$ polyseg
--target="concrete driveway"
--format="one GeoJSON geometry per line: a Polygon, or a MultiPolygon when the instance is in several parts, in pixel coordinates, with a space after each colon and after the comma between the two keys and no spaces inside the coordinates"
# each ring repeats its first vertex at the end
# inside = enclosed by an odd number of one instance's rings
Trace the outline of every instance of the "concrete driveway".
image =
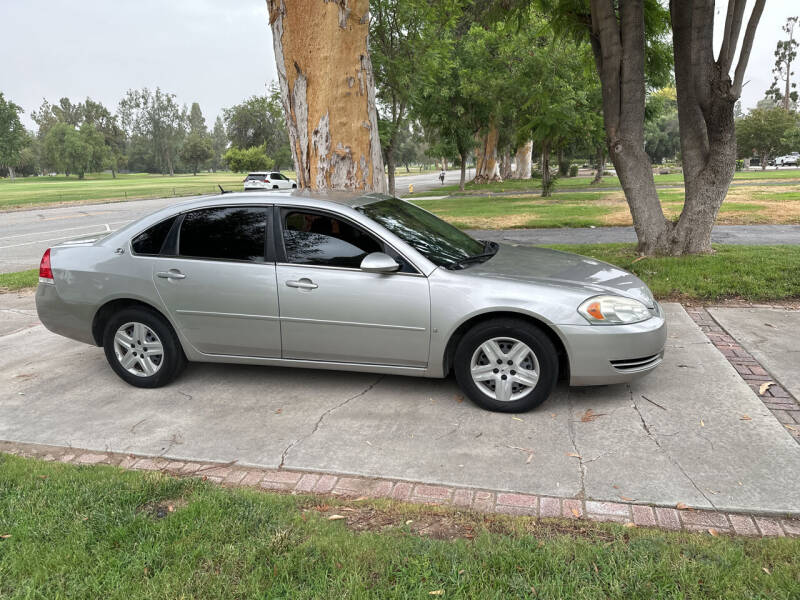
{"type": "Polygon", "coordinates": [[[235,461],[242,465],[351,474],[566,497],[698,507],[732,511],[800,514],[800,447],[677,303],[666,305],[670,329],[665,365],[635,384],[597,388],[559,388],[552,398],[534,412],[513,416],[482,411],[463,398],[452,380],[431,380],[319,371],[240,366],[192,365],[175,384],[155,391],[128,387],[112,373],[101,350],[55,336],[36,323],[31,295],[0,295],[0,379],[0,440],[162,456],[183,460],[235,461]]]}

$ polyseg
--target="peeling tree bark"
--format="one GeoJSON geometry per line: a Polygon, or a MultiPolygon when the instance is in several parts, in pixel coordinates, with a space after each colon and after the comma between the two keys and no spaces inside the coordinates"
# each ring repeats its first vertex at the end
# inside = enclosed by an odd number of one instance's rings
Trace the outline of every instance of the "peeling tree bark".
{"type": "Polygon", "coordinates": [[[480,139],[476,152],[476,175],[474,179],[474,183],[485,183],[493,181],[503,182],[499,170],[499,164],[497,158],[497,147],[499,136],[499,132],[494,121],[491,122],[487,131],[480,139]]]}
{"type": "Polygon", "coordinates": [[[528,141],[516,150],[515,157],[516,166],[514,174],[514,179],[531,179],[532,155],[533,144],[532,141],[528,141]]]}
{"type": "Polygon", "coordinates": [[[511,155],[510,148],[506,148],[503,152],[501,157],[500,166],[500,175],[502,179],[510,179],[512,175],[512,170],[511,155]]]}
{"type": "Polygon", "coordinates": [[[369,0],[267,0],[279,82],[299,188],[318,190],[387,191],[378,132],[374,81],[368,49],[369,17],[369,0]]]}

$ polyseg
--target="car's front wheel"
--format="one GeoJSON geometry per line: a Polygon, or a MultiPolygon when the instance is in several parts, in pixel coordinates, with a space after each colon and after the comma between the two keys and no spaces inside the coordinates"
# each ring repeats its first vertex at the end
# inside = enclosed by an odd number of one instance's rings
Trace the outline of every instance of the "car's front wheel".
{"type": "Polygon", "coordinates": [[[455,353],[454,362],[455,375],[461,389],[478,405],[489,410],[503,412],[522,412],[538,406],[549,397],[557,381],[559,368],[557,352],[552,342],[542,330],[526,321],[508,318],[490,320],[477,325],[466,333],[459,343],[455,353]]]}
{"type": "Polygon", "coordinates": [[[128,383],[137,387],[152,388],[164,386],[177,377],[186,365],[186,359],[177,337],[168,322],[160,315],[154,311],[143,308],[129,308],[122,310],[109,319],[104,330],[103,344],[106,357],[110,365],[117,375],[128,383]]]}

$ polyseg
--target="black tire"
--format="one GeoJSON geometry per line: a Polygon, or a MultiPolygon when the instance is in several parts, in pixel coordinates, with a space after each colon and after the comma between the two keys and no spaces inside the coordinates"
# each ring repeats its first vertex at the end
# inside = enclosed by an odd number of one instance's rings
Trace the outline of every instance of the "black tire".
{"type": "Polygon", "coordinates": [[[275,190],[279,189],[279,186],[277,185],[273,185],[272,189],[275,190]]]}
{"type": "Polygon", "coordinates": [[[457,346],[454,358],[454,369],[457,382],[464,393],[476,404],[490,411],[516,413],[530,410],[540,405],[549,397],[557,382],[559,371],[559,365],[557,351],[550,339],[541,329],[524,320],[509,318],[498,318],[478,324],[466,333],[457,346]],[[471,362],[474,354],[483,343],[494,338],[512,338],[526,344],[533,353],[539,365],[539,377],[534,387],[526,394],[514,400],[502,401],[491,397],[480,388],[473,379],[471,373],[471,362]]]}
{"type": "MultiPolygon", "coordinates": [[[[133,386],[145,388],[155,388],[163,386],[174,380],[185,368],[187,360],[174,331],[169,323],[153,309],[134,307],[124,309],[112,316],[108,321],[104,330],[103,343],[105,354],[110,366],[119,377],[133,386]],[[115,336],[119,328],[127,323],[141,323],[153,331],[161,342],[163,353],[158,362],[157,370],[151,375],[137,375],[130,372],[122,365],[115,349],[115,336]]],[[[142,348],[140,345],[129,350],[141,352],[142,348]]],[[[133,340],[138,343],[142,340],[133,340]]],[[[141,371],[141,366],[136,367],[141,371]]]]}
{"type": "Polygon", "coordinates": [[[297,184],[293,184],[292,187],[292,189],[297,189],[297,184]]]}

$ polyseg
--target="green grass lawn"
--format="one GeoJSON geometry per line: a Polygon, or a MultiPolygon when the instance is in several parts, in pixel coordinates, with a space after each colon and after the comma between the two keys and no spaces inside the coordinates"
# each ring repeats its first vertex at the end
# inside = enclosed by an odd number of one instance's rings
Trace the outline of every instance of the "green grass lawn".
{"type": "MultiPolygon", "coordinates": [[[[447,185],[438,187],[430,191],[404,195],[410,198],[430,195],[453,194],[469,194],[469,192],[529,192],[536,193],[541,191],[541,179],[516,180],[511,179],[498,183],[475,184],[470,182],[466,183],[464,192],[460,192],[457,185],[447,185]]],[[[790,183],[792,179],[800,181],[800,169],[789,170],[751,171],[735,172],[734,181],[753,181],[757,183],[772,180],[790,183]]],[[[580,176],[582,177],[562,177],[556,180],[555,191],[590,189],[593,177],[580,176]]],[[[683,173],[675,173],[666,175],[654,175],[655,185],[679,185],[683,183],[683,173]]],[[[606,176],[594,187],[607,188],[621,188],[618,178],[614,176],[606,176]]]]}
{"type": "MultiPolygon", "coordinates": [[[[547,198],[536,195],[498,196],[452,195],[437,199],[411,199],[416,203],[459,227],[469,229],[544,228],[559,227],[620,226],[632,224],[630,211],[622,191],[593,191],[585,189],[559,193],[547,198]]],[[[759,224],[800,224],[800,185],[791,185],[768,187],[755,183],[731,188],[721,208],[716,223],[722,225],[759,224]]],[[[677,220],[683,207],[684,189],[661,188],[658,192],[666,217],[677,220]]]]}
{"type": "MultiPolygon", "coordinates": [[[[245,173],[218,172],[217,173],[183,174],[174,176],[143,174],[120,174],[115,179],[109,174],[88,174],[84,180],[79,180],[76,176],[38,177],[17,178],[13,183],[8,179],[0,179],[0,209],[34,205],[92,201],[115,201],[176,196],[184,196],[219,193],[218,184],[227,190],[241,191],[245,173]]],[[[285,173],[292,176],[290,172],[285,173]]]]}
{"type": "Polygon", "coordinates": [[[0,273],[0,291],[14,291],[35,286],[38,282],[39,269],[33,269],[24,271],[8,273],[0,273]]]}
{"type": "Polygon", "coordinates": [[[664,299],[711,301],[733,298],[739,298],[750,301],[774,301],[800,298],[800,246],[762,246],[714,245],[715,253],[711,255],[676,257],[645,258],[638,261],[634,244],[596,244],[592,245],[553,245],[548,247],[593,257],[621,267],[639,276],[651,289],[657,298],[664,299]]]}
{"type": "Polygon", "coordinates": [[[9,599],[50,598],[88,599],[259,598],[315,599],[322,598],[567,598],[574,599],[745,598],[794,599],[800,595],[800,539],[751,539],[628,528],[577,521],[539,521],[377,501],[348,502],[324,497],[294,496],[220,487],[194,479],[177,479],[158,473],[128,472],[110,467],[80,467],[0,455],[0,597],[9,599]],[[435,523],[437,535],[421,535],[419,523],[435,523]],[[335,513],[350,517],[345,520],[328,520],[335,513]]]}
{"type": "MultiPolygon", "coordinates": [[[[634,244],[595,244],[591,245],[557,245],[548,247],[593,257],[621,267],[634,273],[644,280],[659,299],[689,300],[710,302],[733,298],[755,301],[775,301],[800,299],[800,246],[760,246],[714,245],[715,254],[696,256],[655,258],[651,257],[638,260],[634,244]]],[[[0,275],[0,289],[14,290],[36,285],[38,278],[38,270],[0,275]]]]}

